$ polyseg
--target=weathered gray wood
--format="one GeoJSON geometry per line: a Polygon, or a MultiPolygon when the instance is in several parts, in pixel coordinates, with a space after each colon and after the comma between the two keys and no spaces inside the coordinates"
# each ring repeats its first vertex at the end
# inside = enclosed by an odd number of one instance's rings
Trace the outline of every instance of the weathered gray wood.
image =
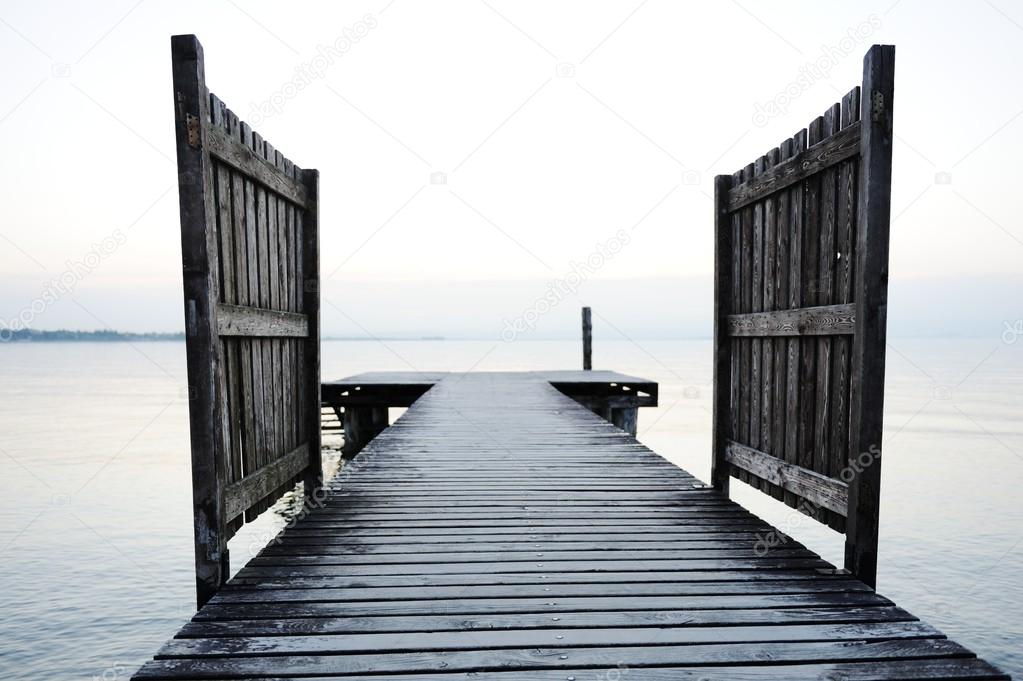
{"type": "Polygon", "coordinates": [[[880,641],[829,641],[797,642],[782,646],[772,643],[747,643],[731,646],[701,644],[678,646],[627,646],[580,648],[558,646],[556,641],[548,648],[526,648],[416,652],[307,656],[177,658],[157,660],[146,664],[136,678],[159,678],[169,673],[185,676],[264,676],[285,668],[290,675],[317,675],[403,673],[419,671],[468,672],[478,669],[566,669],[574,666],[616,669],[623,659],[634,659],[633,666],[752,664],[768,661],[775,663],[842,661],[879,659],[900,660],[931,657],[961,657],[969,653],[963,647],[943,639],[909,639],[880,641]]]}
{"type": "MultiPolygon", "coordinates": [[[[218,308],[218,332],[220,336],[271,337],[308,337],[309,333],[307,317],[302,314],[245,306],[222,304],[218,308]]],[[[275,357],[275,364],[279,361],[275,357]]]]}
{"type": "Polygon", "coordinates": [[[858,457],[863,453],[870,456],[869,465],[857,465],[850,483],[845,567],[872,586],[876,583],[885,358],[891,174],[893,134],[894,74],[895,47],[886,45],[871,47],[864,60],[864,77],[862,85],[860,167],[857,215],[855,295],[860,331],[854,338],[851,360],[851,380],[850,457],[858,457]]]}
{"type": "MultiPolygon", "coordinates": [[[[746,341],[729,339],[727,344],[717,346],[717,351],[726,352],[729,356],[729,391],[727,429],[727,437],[734,439],[741,439],[742,403],[742,344],[746,341]]],[[[725,293],[729,295],[726,314],[746,312],[742,305],[742,233],[740,212],[730,213],[723,227],[730,230],[730,251],[722,256],[722,260],[730,259],[731,290],[725,293]]],[[[731,469],[726,466],[724,470],[718,469],[725,478],[724,482],[716,481],[712,473],[712,481],[723,492],[727,492],[731,469]]],[[[714,337],[717,342],[721,330],[720,319],[715,315],[714,337]]],[[[721,210],[723,199],[715,189],[715,210],[721,210]]],[[[719,462],[721,449],[714,446],[720,441],[714,441],[712,432],[712,449],[719,462]]],[[[734,173],[730,176],[729,187],[742,177],[739,173],[734,173]]],[[[716,469],[712,458],[712,472],[716,469]]],[[[716,254],[715,263],[720,262],[716,254]]]]}
{"type": "MultiPolygon", "coordinates": [[[[796,466],[800,460],[799,440],[800,430],[799,426],[800,406],[802,398],[800,393],[801,349],[802,341],[797,337],[789,337],[787,341],[787,355],[785,385],[785,431],[784,460],[796,466]]],[[[805,305],[803,294],[803,183],[796,183],[789,190],[789,233],[788,308],[795,309],[805,305]]],[[[807,132],[804,128],[792,137],[793,152],[797,153],[807,147],[807,132]]],[[[798,497],[790,492],[786,492],[783,499],[789,506],[796,507],[799,503],[798,497]]]]}
{"type": "Polygon", "coordinates": [[[320,293],[319,226],[318,200],[319,194],[319,172],[315,170],[296,170],[310,198],[301,220],[302,234],[302,310],[309,321],[309,334],[304,343],[302,383],[299,389],[303,396],[302,406],[304,411],[298,418],[306,423],[306,438],[310,453],[309,464],[304,477],[304,487],[307,500],[311,500],[323,485],[323,478],[321,454],[320,406],[321,402],[320,355],[320,293]]]}
{"type": "MultiPolygon", "coordinates": [[[[755,448],[760,448],[761,434],[761,420],[762,416],[761,403],[763,394],[762,343],[760,337],[751,337],[750,342],[750,354],[751,358],[749,383],[750,399],[750,418],[749,435],[745,443],[755,448]]],[[[764,270],[764,205],[760,203],[752,205],[752,250],[751,273],[751,305],[749,311],[753,313],[763,312],[764,270]]],[[[766,156],[762,156],[754,162],[753,179],[758,178],[766,170],[766,156]]],[[[749,483],[756,488],[761,488],[761,481],[752,478],[749,483]]]]}
{"type": "Polygon", "coordinates": [[[281,173],[274,165],[270,163],[250,145],[245,144],[219,128],[212,128],[209,135],[209,152],[217,159],[231,166],[242,174],[255,180],[267,189],[286,198],[297,205],[305,207],[311,202],[306,187],[292,178],[281,173]]]}
{"type": "Polygon", "coordinates": [[[227,457],[224,451],[223,382],[219,343],[216,335],[219,292],[219,273],[213,164],[207,149],[210,115],[208,94],[205,84],[203,50],[194,36],[173,36],[171,42],[182,249],[186,352],[190,405],[190,434],[192,458],[193,502],[197,602],[201,607],[228,577],[229,567],[222,488],[227,476],[227,457]]]}
{"type": "Polygon", "coordinates": [[[726,320],[727,334],[731,336],[764,337],[771,336],[797,336],[851,334],[855,333],[855,304],[830,305],[736,315],[729,315],[726,320]]]}
{"type": "Polygon", "coordinates": [[[389,425],[388,418],[388,411],[387,407],[363,406],[346,406],[343,416],[343,423],[344,441],[342,449],[344,457],[350,458],[359,453],[366,445],[389,425]]]}
{"type": "MultiPolygon", "coordinates": [[[[222,362],[223,390],[225,405],[221,415],[225,437],[224,450],[229,453],[226,481],[231,483],[243,475],[243,452],[244,448],[241,419],[233,418],[236,412],[240,413],[242,402],[242,379],[239,368],[237,343],[222,338],[219,342],[222,362]]],[[[220,267],[219,300],[220,304],[236,304],[237,298],[235,255],[235,235],[231,206],[231,171],[225,165],[215,163],[214,167],[217,214],[216,228],[219,238],[218,262],[220,267]]],[[[229,124],[226,105],[210,92],[210,111],[212,126],[227,130],[229,124]]],[[[227,534],[232,534],[237,528],[233,517],[227,516],[227,534]]],[[[218,307],[218,328],[222,323],[222,315],[218,307]]]]}
{"type": "MultiPolygon", "coordinates": [[[[227,578],[227,541],[246,519],[251,520],[281,496],[312,463],[295,472],[300,444],[288,436],[299,417],[288,415],[288,395],[299,391],[284,346],[296,337],[307,344],[319,328],[285,300],[284,290],[301,288],[281,276],[295,272],[282,264],[282,237],[289,237],[287,223],[283,230],[278,220],[300,203],[306,216],[316,214],[316,198],[309,185],[296,179],[294,166],[242,122],[217,97],[207,92],[203,78],[202,49],[194,36],[174,36],[172,46],[179,163],[187,351],[190,369],[190,419],[192,426],[198,600],[203,604],[227,578]]],[[[318,261],[309,261],[310,280],[318,284],[318,261]]],[[[315,441],[315,466],[319,471],[319,441],[315,441]]],[[[318,381],[318,367],[303,373],[318,381]]]]}
{"type": "MultiPolygon", "coordinates": [[[[273,456],[280,456],[287,452],[284,435],[285,419],[283,394],[285,390],[282,362],[282,341],[274,337],[265,342],[268,348],[271,368],[273,392],[273,411],[272,430],[273,456]]],[[[269,292],[269,308],[278,311],[282,310],[280,298],[280,275],[277,226],[278,200],[283,201],[273,191],[266,191],[267,255],[268,266],[266,276],[269,292]]],[[[276,151],[269,141],[264,140],[262,154],[265,161],[276,169],[276,151]]],[[[265,500],[267,507],[273,504],[283,491],[272,489],[265,500]]],[[[281,482],[279,487],[285,484],[292,485],[291,480],[281,482]]]]}
{"type": "MultiPolygon", "coordinates": [[[[777,203],[775,195],[770,195],[763,202],[763,229],[764,233],[763,260],[764,283],[763,288],[763,310],[768,313],[778,309],[775,299],[776,290],[777,226],[777,203]]],[[[778,454],[773,448],[774,407],[776,389],[774,383],[774,339],[767,338],[761,340],[762,359],[761,364],[761,385],[760,446],[762,450],[772,455],[778,454]]],[[[780,150],[776,148],[768,151],[766,157],[765,172],[777,165],[780,159],[780,150]]],[[[782,489],[761,479],[760,487],[763,491],[779,499],[782,497],[782,489]]]]}
{"type": "Polygon", "coordinates": [[[259,469],[248,473],[244,478],[224,488],[225,506],[229,518],[247,510],[283,485],[288,483],[308,468],[309,454],[308,446],[304,444],[284,456],[275,458],[259,469]]]}
{"type": "MultiPolygon", "coordinates": [[[[809,625],[659,628],[611,628],[579,630],[559,627],[548,630],[479,630],[469,639],[459,632],[421,632],[417,634],[417,646],[436,650],[451,649],[468,644],[474,649],[483,650],[494,648],[548,646],[553,640],[563,647],[631,645],[693,645],[698,644],[787,642],[813,640],[824,641],[889,640],[942,637],[936,629],[920,622],[881,622],[876,623],[822,624],[809,625]]],[[[171,641],[158,652],[157,659],[262,654],[271,646],[276,654],[300,655],[402,652],[408,649],[407,637],[402,634],[372,633],[329,637],[324,635],[180,639],[171,641]]]]}
{"type": "Polygon", "coordinates": [[[736,401],[737,377],[731,376],[734,353],[730,344],[727,321],[732,311],[731,300],[734,293],[733,277],[736,269],[733,265],[734,258],[733,229],[724,201],[731,183],[730,176],[720,175],[715,178],[714,193],[715,206],[714,225],[714,323],[713,358],[712,451],[711,481],[714,488],[725,495],[729,492],[729,469],[725,456],[725,446],[728,440],[733,437],[731,413],[736,401]]]}
{"type": "Polygon", "coordinates": [[[768,481],[796,494],[819,507],[825,508],[844,515],[847,508],[847,485],[839,480],[833,479],[808,469],[793,465],[763,452],[734,442],[729,442],[726,453],[729,462],[751,472],[760,478],[768,481]]]}
{"type": "MultiPolygon", "coordinates": [[[[836,304],[850,304],[853,299],[852,290],[853,272],[852,261],[856,214],[856,192],[857,156],[840,164],[837,169],[836,203],[835,256],[833,266],[834,277],[833,298],[836,304]]],[[[831,461],[828,473],[831,477],[842,477],[844,471],[849,464],[849,439],[850,357],[852,338],[837,336],[832,338],[831,399],[832,411],[829,426],[831,431],[829,436],[831,461]]],[[[859,126],[859,86],[843,97],[841,124],[843,129],[859,126]]]]}
{"type": "MultiPolygon", "coordinates": [[[[832,565],[597,417],[596,407],[621,427],[623,411],[656,402],[656,384],[588,371],[585,380],[555,373],[411,376],[394,394],[412,406],[394,426],[382,430],[325,486],[319,480],[319,291],[315,172],[300,171],[211,97],[212,119],[197,118],[237,136],[285,177],[300,178],[310,202],[302,209],[258,180],[208,160],[211,182],[200,184],[206,255],[208,356],[225,369],[212,377],[213,406],[221,399],[223,437],[211,440],[221,450],[219,529],[224,542],[242,515],[265,509],[298,477],[320,495],[291,526],[249,563],[135,678],[401,677],[404,681],[453,681],[461,675],[512,681],[576,678],[603,669],[627,669],[639,678],[1000,678],[999,672],[832,565]],[[307,338],[251,335],[273,324],[237,321],[253,308],[295,322],[307,318],[307,338]],[[259,437],[258,459],[234,453],[259,437]],[[227,331],[246,334],[219,339],[217,316],[222,309],[227,331]],[[261,410],[253,431],[238,426],[261,410]]],[[[813,402],[828,404],[825,443],[840,438],[845,425],[832,417],[844,394],[837,354],[851,332],[776,334],[786,316],[811,314],[804,307],[856,305],[852,367],[865,357],[858,286],[862,275],[829,260],[854,251],[855,156],[731,212],[722,206],[728,176],[716,179],[715,437],[725,437],[725,457],[718,462],[715,439],[715,480],[736,472],[766,491],[809,504],[809,513],[836,526],[853,492],[833,477],[841,451],[800,439],[798,416],[805,384],[813,402]],[[726,315],[773,331],[761,338],[728,335],[726,315]],[[814,380],[800,384],[799,364],[813,358],[814,380]],[[817,345],[826,337],[836,351],[818,364],[817,345]],[[825,457],[802,467],[799,446],[825,457]],[[823,185],[804,208],[803,183],[823,185]],[[823,393],[818,369],[832,375],[823,393]]],[[[394,379],[339,383],[345,408],[387,414],[380,393],[361,399],[394,379]]],[[[798,137],[767,155],[761,173],[801,148],[798,137]]],[[[884,124],[884,96],[871,112],[884,124]]]]}
{"type": "Polygon", "coordinates": [[[611,423],[616,427],[633,436],[637,436],[638,426],[638,407],[634,405],[618,407],[612,408],[611,415],[611,423]]]}
{"type": "MultiPolygon", "coordinates": [[[[642,668],[643,678],[648,681],[790,681],[797,678],[816,679],[841,679],[845,681],[890,681],[894,679],[910,679],[922,681],[933,679],[1009,679],[1006,675],[987,663],[976,659],[943,657],[908,661],[891,660],[861,661],[848,663],[836,662],[791,665],[779,664],[752,666],[667,666],[642,668]]],[[[594,668],[569,668],[553,670],[531,669],[527,671],[502,669],[498,671],[473,671],[471,678],[475,681],[564,681],[568,679],[586,679],[594,674],[594,668]]],[[[467,678],[465,673],[446,673],[404,674],[399,676],[387,675],[374,678],[408,681],[463,681],[467,678]]],[[[636,668],[608,663],[601,671],[612,678],[636,668]]]]}
{"type": "MultiPolygon", "coordinates": [[[[549,615],[539,613],[511,614],[468,617],[457,615],[322,618],[271,620],[196,620],[185,625],[179,634],[184,638],[235,636],[270,636],[288,633],[293,635],[462,631],[550,628],[552,622],[549,615]]],[[[836,608],[795,608],[768,610],[707,610],[649,612],[637,611],[601,611],[582,613],[562,613],[556,624],[561,628],[592,628],[595,621],[611,626],[693,627],[712,626],[851,623],[856,622],[907,622],[917,619],[900,608],[884,606],[836,608]]]]}
{"type": "Polygon", "coordinates": [[[583,370],[592,370],[592,320],[590,307],[582,307],[582,332],[583,354],[583,370]]]}
{"type": "MultiPolygon", "coordinates": [[[[692,479],[534,374],[475,374],[443,376],[396,421],[364,447],[329,486],[321,508],[310,510],[260,553],[193,620],[140,676],[270,678],[315,674],[359,676],[416,675],[438,669],[486,674],[488,669],[537,673],[549,665],[597,665],[606,653],[635,671],[674,662],[711,669],[727,664],[741,672],[785,667],[788,680],[806,678],[802,670],[832,654],[826,644],[843,644],[832,660],[954,659],[967,654],[854,578],[832,574],[834,567],[710,488],[693,486],[692,479]]],[[[757,477],[773,484],[772,475],[759,470],[757,477]]]]}
{"type": "MultiPolygon", "coordinates": [[[[741,308],[740,312],[749,313],[754,311],[752,305],[753,279],[753,206],[746,206],[738,211],[740,218],[741,244],[740,249],[741,308]]],[[[752,380],[752,339],[742,339],[737,342],[740,359],[739,441],[749,442],[751,435],[752,396],[755,384],[752,380]]],[[[747,181],[753,177],[754,164],[750,163],[739,172],[739,181],[747,181]]],[[[742,482],[750,483],[749,472],[734,467],[733,471],[742,482]]]]}
{"type": "MultiPolygon", "coordinates": [[[[770,449],[772,455],[784,460],[786,455],[785,447],[787,406],[787,338],[773,338],[770,343],[772,355],[774,390],[769,397],[772,401],[772,423],[770,449]]],[[[773,292],[775,310],[790,309],[789,301],[790,256],[789,252],[790,234],[790,192],[787,188],[779,193],[776,200],[775,253],[773,292]]],[[[779,161],[787,161],[795,153],[792,140],[787,138],[779,147],[779,161]]],[[[785,501],[786,491],[776,486],[771,490],[776,499],[785,501]]]]}
{"type": "MultiPolygon", "coordinates": [[[[726,263],[715,263],[718,280],[730,279],[735,303],[727,320],[729,330],[725,356],[734,379],[729,387],[729,413],[724,420],[735,442],[809,472],[843,482],[861,467],[860,460],[873,461],[880,445],[872,442],[865,454],[851,445],[859,412],[852,408],[856,375],[867,358],[853,351],[863,335],[876,339],[877,322],[872,330],[860,326],[860,296],[866,285],[859,270],[862,208],[865,192],[862,166],[865,126],[858,108],[883,124],[885,95],[879,92],[861,103],[861,88],[855,88],[802,131],[733,177],[722,211],[733,222],[733,251],[726,263]]],[[[729,472],[844,534],[847,514],[818,504],[760,478],[741,466],[729,465],[729,472]]],[[[886,262],[865,275],[884,288],[887,275],[886,262]]],[[[872,357],[883,356],[884,344],[870,340],[872,357]]],[[[874,296],[876,313],[883,319],[883,297],[874,296]]],[[[878,420],[879,399],[872,399],[871,418],[878,420]]],[[[890,194],[890,171],[883,189],[890,194]]]]}
{"type": "Polygon", "coordinates": [[[793,158],[777,165],[751,180],[744,182],[730,190],[728,198],[728,209],[732,211],[757,202],[806,179],[858,154],[860,146],[860,132],[858,128],[851,127],[812,144],[809,149],[802,151],[793,158]]]}
{"type": "MultiPolygon", "coordinates": [[[[832,467],[831,432],[830,423],[833,413],[831,386],[831,361],[832,339],[826,336],[816,338],[816,389],[814,424],[814,461],[813,470],[824,475],[830,475],[832,467]]],[[[819,259],[818,270],[817,299],[820,304],[833,304],[833,276],[835,220],[836,169],[833,165],[819,173],[821,189],[820,196],[820,226],[818,250],[819,259]]],[[[834,135],[840,123],[840,105],[834,103],[824,114],[823,134],[826,138],[834,135]]],[[[827,514],[822,514],[822,521],[837,529],[827,514]]]]}

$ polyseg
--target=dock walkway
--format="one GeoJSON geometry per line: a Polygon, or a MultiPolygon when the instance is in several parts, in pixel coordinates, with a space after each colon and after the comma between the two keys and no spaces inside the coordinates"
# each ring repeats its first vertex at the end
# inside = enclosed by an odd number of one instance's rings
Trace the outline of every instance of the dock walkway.
{"type": "Polygon", "coordinates": [[[758,541],[776,530],[558,390],[540,373],[442,374],[394,425],[379,433],[330,483],[326,503],[296,522],[246,565],[134,678],[139,679],[265,679],[327,677],[448,681],[459,679],[521,681],[728,679],[935,679],[1008,677],[855,579],[834,573],[833,566],[791,539],[764,551],[758,541]]]}

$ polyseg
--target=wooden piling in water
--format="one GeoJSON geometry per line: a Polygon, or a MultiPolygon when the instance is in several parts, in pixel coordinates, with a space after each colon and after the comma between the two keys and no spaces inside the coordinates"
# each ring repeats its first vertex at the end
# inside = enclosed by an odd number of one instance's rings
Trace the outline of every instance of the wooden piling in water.
{"type": "Polygon", "coordinates": [[[582,307],[582,329],[583,351],[583,370],[592,370],[592,332],[591,307],[582,307]]]}

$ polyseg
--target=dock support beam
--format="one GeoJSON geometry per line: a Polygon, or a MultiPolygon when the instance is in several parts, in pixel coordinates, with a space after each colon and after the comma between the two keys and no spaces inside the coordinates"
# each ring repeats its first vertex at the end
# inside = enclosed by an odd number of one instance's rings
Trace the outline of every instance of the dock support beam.
{"type": "Polygon", "coordinates": [[[375,406],[344,406],[343,425],[344,442],[342,448],[342,454],[345,459],[350,459],[357,454],[375,437],[389,426],[389,415],[387,407],[375,406]]]}
{"type": "Polygon", "coordinates": [[[583,369],[588,371],[592,369],[592,332],[591,307],[582,307],[582,329],[583,351],[583,369]]]}
{"type": "Polygon", "coordinates": [[[611,421],[613,425],[635,437],[637,435],[638,419],[638,406],[629,406],[627,407],[612,408],[611,413],[611,421]]]}

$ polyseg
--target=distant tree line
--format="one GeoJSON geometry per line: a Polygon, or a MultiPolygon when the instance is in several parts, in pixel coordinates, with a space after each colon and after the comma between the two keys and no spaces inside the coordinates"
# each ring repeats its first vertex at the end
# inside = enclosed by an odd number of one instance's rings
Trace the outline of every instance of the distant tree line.
{"type": "Polygon", "coordinates": [[[183,332],[165,333],[132,333],[109,330],[84,331],[63,329],[50,331],[46,330],[22,329],[18,330],[4,329],[0,334],[0,342],[64,342],[71,341],[92,342],[179,341],[184,340],[183,332]]]}

